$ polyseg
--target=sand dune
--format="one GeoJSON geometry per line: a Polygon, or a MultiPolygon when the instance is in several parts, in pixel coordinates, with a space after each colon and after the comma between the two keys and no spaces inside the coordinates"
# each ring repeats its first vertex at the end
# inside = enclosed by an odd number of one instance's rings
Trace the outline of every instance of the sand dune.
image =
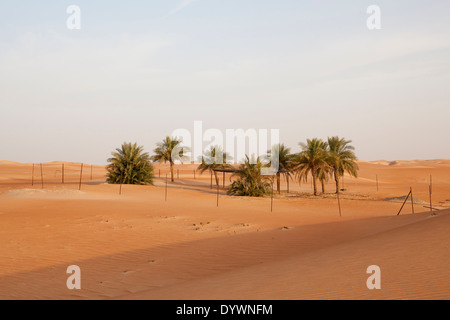
{"type": "MultiPolygon", "coordinates": [[[[450,222],[450,210],[440,217],[421,214],[419,218],[410,216],[405,219],[377,218],[354,222],[336,223],[303,227],[287,232],[270,232],[251,236],[221,244],[221,257],[226,256],[230,266],[228,270],[210,276],[202,275],[199,279],[195,279],[171,286],[123,296],[118,298],[145,299],[265,299],[269,298],[282,299],[406,299],[429,298],[446,299],[450,298],[449,275],[450,261],[441,255],[449,249],[448,226],[450,222]],[[379,265],[382,272],[382,290],[368,290],[366,284],[366,268],[374,264],[379,265]],[[237,267],[232,264],[236,261],[246,261],[246,265],[237,267]]],[[[214,252],[209,252],[209,257],[202,256],[202,265],[216,265],[214,252]]]]}
{"type": "MultiPolygon", "coordinates": [[[[329,194],[317,198],[310,196],[311,186],[292,181],[288,195],[286,182],[282,181],[283,194],[275,195],[273,212],[270,212],[270,198],[227,197],[224,189],[220,188],[219,207],[216,206],[216,188],[210,189],[211,178],[208,173],[194,173],[195,165],[177,165],[179,179],[168,183],[168,198],[165,202],[166,165],[155,165],[155,186],[138,186],[124,185],[119,196],[119,186],[104,184],[105,169],[101,166],[85,167],[80,191],[80,164],[65,163],[65,180],[63,185],[61,163],[43,164],[42,185],[40,169],[34,172],[32,185],[32,164],[0,163],[0,299],[322,299],[450,299],[450,262],[449,258],[450,194],[450,160],[423,161],[399,162],[393,165],[377,162],[361,162],[359,179],[345,177],[344,192],[341,197],[342,213],[340,218],[332,182],[326,185],[329,194]],[[366,267],[377,264],[381,269],[381,290],[369,290],[366,286],[366,267]],[[81,268],[82,290],[69,290],[66,286],[68,265],[77,265],[81,268]],[[410,202],[397,217],[401,203],[385,199],[405,196],[412,186],[416,203],[413,215],[410,202]],[[442,209],[433,214],[428,210],[430,174],[433,182],[433,204],[442,209]]],[[[226,175],[225,185],[231,183],[226,175]]]]}

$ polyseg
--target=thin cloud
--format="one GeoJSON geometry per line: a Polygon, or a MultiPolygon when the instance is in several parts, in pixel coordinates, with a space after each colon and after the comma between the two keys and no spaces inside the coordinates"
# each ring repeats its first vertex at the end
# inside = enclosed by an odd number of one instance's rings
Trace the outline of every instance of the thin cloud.
{"type": "Polygon", "coordinates": [[[169,12],[165,17],[167,17],[178,12],[182,10],[191,4],[198,1],[199,0],[182,0],[175,9],[169,12]]]}

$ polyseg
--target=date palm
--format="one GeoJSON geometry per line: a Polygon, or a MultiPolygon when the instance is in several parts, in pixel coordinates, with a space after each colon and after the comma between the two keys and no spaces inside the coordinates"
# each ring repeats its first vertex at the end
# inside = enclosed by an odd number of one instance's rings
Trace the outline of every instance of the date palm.
{"type": "Polygon", "coordinates": [[[110,164],[106,166],[107,172],[107,182],[115,184],[121,183],[126,184],[153,184],[153,166],[149,154],[143,152],[143,147],[136,144],[138,143],[123,143],[121,147],[116,149],[116,152],[112,152],[112,157],[107,160],[110,164]]]}
{"type": "Polygon", "coordinates": [[[260,157],[250,159],[246,154],[245,158],[245,162],[239,166],[239,168],[232,176],[238,178],[231,185],[226,193],[233,195],[261,197],[265,195],[270,193],[272,189],[269,176],[265,176],[261,174],[261,169],[268,166],[262,162],[260,157]]]}
{"type": "Polygon", "coordinates": [[[320,167],[317,171],[317,177],[321,184],[322,193],[325,193],[325,185],[326,183],[329,179],[331,175],[331,168],[329,167],[320,167]]]}
{"type": "Polygon", "coordinates": [[[189,148],[181,146],[182,141],[177,138],[167,136],[162,142],[157,143],[157,147],[154,150],[155,155],[152,156],[152,161],[157,162],[164,163],[169,162],[170,166],[171,180],[173,183],[174,179],[174,164],[177,159],[182,162],[187,160],[187,156],[184,156],[184,152],[189,150],[189,148]]]}
{"type": "Polygon", "coordinates": [[[217,146],[211,146],[209,150],[206,150],[200,158],[201,163],[198,168],[202,173],[207,170],[214,174],[217,187],[219,185],[219,181],[217,173],[214,169],[226,169],[231,168],[231,165],[227,164],[227,161],[231,160],[231,156],[227,153],[223,151],[222,147],[215,145],[217,146]]]}
{"type": "Polygon", "coordinates": [[[316,196],[318,195],[317,188],[317,184],[318,170],[325,170],[329,166],[328,162],[327,143],[321,139],[316,138],[312,139],[307,139],[307,143],[300,143],[302,150],[296,157],[295,164],[294,168],[300,180],[302,178],[307,181],[307,176],[311,173],[312,178],[313,182],[314,194],[316,196]]]}
{"type": "Polygon", "coordinates": [[[276,179],[277,191],[280,195],[281,191],[280,185],[281,183],[281,172],[285,172],[287,183],[289,183],[290,171],[292,167],[294,156],[290,153],[291,149],[287,147],[283,144],[277,144],[267,153],[273,154],[278,156],[278,170],[276,174],[276,179]]]}
{"type": "Polygon", "coordinates": [[[342,138],[336,136],[328,138],[329,163],[332,170],[335,181],[336,187],[336,193],[340,193],[340,179],[344,174],[346,171],[350,176],[357,177],[359,168],[357,162],[356,163],[357,158],[354,152],[354,147],[349,144],[353,141],[342,138]]]}

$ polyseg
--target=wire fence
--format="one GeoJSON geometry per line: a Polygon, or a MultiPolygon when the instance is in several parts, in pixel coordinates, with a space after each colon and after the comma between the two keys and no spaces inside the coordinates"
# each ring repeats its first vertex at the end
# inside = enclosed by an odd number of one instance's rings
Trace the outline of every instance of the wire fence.
{"type": "MultiPolygon", "coordinates": [[[[34,163],[32,164],[21,165],[10,167],[11,171],[5,172],[5,169],[0,170],[0,178],[7,178],[5,179],[0,179],[0,185],[19,185],[28,186],[45,189],[46,186],[53,185],[71,185],[80,190],[82,189],[82,185],[97,184],[106,183],[107,171],[105,166],[94,165],[82,163],[34,163]]],[[[154,177],[165,183],[165,198],[167,202],[167,183],[172,183],[172,175],[175,182],[180,182],[185,185],[189,184],[196,187],[208,187],[215,193],[217,193],[217,207],[219,203],[219,189],[224,190],[228,188],[233,182],[233,171],[204,171],[194,168],[182,168],[176,167],[171,170],[169,166],[160,167],[154,168],[154,177]]],[[[279,178],[279,191],[276,176],[272,176],[271,181],[272,188],[270,209],[273,210],[273,199],[274,193],[289,193],[292,182],[299,185],[295,187],[295,191],[313,191],[313,186],[312,179],[307,182],[296,179],[291,175],[282,174],[279,178]]],[[[429,205],[425,207],[432,212],[437,209],[432,206],[432,176],[430,175],[428,190],[429,200],[429,205]]],[[[411,187],[397,215],[400,214],[408,198],[411,200],[411,210],[414,214],[414,202],[412,194],[413,191],[411,187]]],[[[341,208],[341,200],[337,192],[336,198],[339,209],[339,215],[342,215],[341,208]]],[[[374,180],[376,187],[376,192],[379,193],[379,177],[377,174],[374,180]]],[[[122,194],[122,186],[120,186],[119,194],[122,194]]],[[[327,181],[326,185],[334,183],[331,181],[327,181]]],[[[344,186],[344,180],[341,185],[344,186]]],[[[317,186],[319,189],[319,181],[317,186]]]]}
{"type": "MultiPolygon", "coordinates": [[[[11,185],[11,184],[44,188],[49,185],[76,185],[81,190],[83,184],[96,184],[105,183],[107,178],[107,173],[106,166],[94,165],[82,163],[66,163],[36,163],[14,166],[15,169],[11,172],[5,172],[0,169],[0,185],[11,185]],[[9,179],[5,181],[1,179],[2,175],[8,175],[9,179]]],[[[207,186],[211,189],[218,187],[221,189],[227,189],[233,182],[233,172],[215,172],[208,170],[202,171],[194,167],[188,168],[173,167],[173,172],[169,166],[159,166],[154,168],[153,174],[156,179],[164,180],[167,174],[169,183],[180,181],[186,184],[190,183],[194,186],[207,186]]],[[[312,179],[306,182],[295,179],[293,175],[287,175],[282,173],[278,183],[274,182],[275,193],[289,193],[291,189],[298,191],[308,192],[313,190],[313,186],[312,179]]],[[[332,181],[327,181],[326,186],[330,185],[332,181]]]]}
{"type": "Polygon", "coordinates": [[[32,186],[37,185],[45,186],[45,184],[80,184],[80,181],[86,183],[100,179],[105,180],[105,174],[98,174],[98,166],[95,167],[92,165],[82,163],[78,165],[76,164],[47,164],[32,164],[31,167],[30,181],[32,186]]]}

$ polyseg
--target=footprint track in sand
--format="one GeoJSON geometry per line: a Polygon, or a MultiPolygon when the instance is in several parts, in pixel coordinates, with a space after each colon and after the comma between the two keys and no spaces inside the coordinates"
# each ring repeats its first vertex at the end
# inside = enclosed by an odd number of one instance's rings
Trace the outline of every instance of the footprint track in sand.
{"type": "Polygon", "coordinates": [[[122,272],[125,276],[126,275],[136,272],[137,271],[131,270],[125,270],[122,272]]]}

